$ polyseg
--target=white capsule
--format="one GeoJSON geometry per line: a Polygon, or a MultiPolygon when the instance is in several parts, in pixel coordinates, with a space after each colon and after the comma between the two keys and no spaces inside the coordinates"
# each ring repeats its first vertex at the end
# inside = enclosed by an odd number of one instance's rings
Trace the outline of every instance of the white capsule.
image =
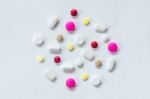
{"type": "Polygon", "coordinates": [[[53,71],[49,69],[46,69],[42,72],[44,72],[44,74],[49,80],[54,81],[56,80],[57,76],[56,72],[53,71]]]}
{"type": "Polygon", "coordinates": [[[93,86],[97,87],[101,85],[102,84],[102,80],[99,76],[95,75],[96,76],[91,77],[91,82],[93,86]]]}
{"type": "Polygon", "coordinates": [[[55,45],[53,46],[49,46],[49,48],[48,48],[50,52],[54,54],[57,54],[61,53],[61,47],[59,46],[55,45]]]}
{"type": "Polygon", "coordinates": [[[101,39],[103,43],[104,42],[107,43],[110,39],[110,37],[106,34],[104,34],[101,39]]]}
{"type": "Polygon", "coordinates": [[[66,72],[70,73],[74,71],[74,69],[75,69],[73,65],[65,64],[64,64],[61,66],[63,71],[66,72]]]}
{"type": "Polygon", "coordinates": [[[106,69],[111,72],[115,69],[116,62],[114,58],[112,57],[111,57],[107,59],[105,69],[106,69]]]}
{"type": "Polygon", "coordinates": [[[43,35],[39,34],[40,35],[35,35],[33,38],[33,43],[38,46],[42,46],[44,43],[44,39],[43,35]]]}
{"type": "Polygon", "coordinates": [[[108,29],[106,25],[100,24],[96,24],[95,23],[94,28],[96,32],[105,33],[108,29]]]}
{"type": "Polygon", "coordinates": [[[59,20],[58,16],[55,16],[51,17],[51,19],[49,21],[48,25],[50,29],[54,29],[57,25],[59,21],[59,20]]]}
{"type": "Polygon", "coordinates": [[[83,65],[83,61],[84,60],[80,59],[76,61],[75,66],[80,68],[83,67],[84,63],[83,65]]]}
{"type": "Polygon", "coordinates": [[[92,51],[87,49],[84,49],[82,53],[83,57],[88,60],[92,61],[95,57],[92,51]]]}
{"type": "Polygon", "coordinates": [[[75,38],[75,40],[74,40],[77,45],[80,46],[84,45],[85,43],[85,38],[83,36],[79,35],[78,34],[75,38]]]}

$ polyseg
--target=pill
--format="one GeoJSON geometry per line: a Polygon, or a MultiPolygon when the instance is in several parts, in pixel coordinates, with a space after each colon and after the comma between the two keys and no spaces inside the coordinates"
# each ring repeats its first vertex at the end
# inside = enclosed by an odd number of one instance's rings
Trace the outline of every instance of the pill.
{"type": "Polygon", "coordinates": [[[49,21],[48,25],[50,29],[54,29],[57,25],[59,21],[59,20],[58,16],[52,16],[50,20],[49,21]]]}
{"type": "Polygon", "coordinates": [[[72,52],[75,48],[75,47],[72,43],[68,43],[66,47],[68,51],[72,52]]]}
{"type": "Polygon", "coordinates": [[[80,68],[83,67],[84,63],[83,65],[83,60],[82,59],[78,59],[75,64],[75,66],[80,68]]]}
{"type": "Polygon", "coordinates": [[[55,56],[54,59],[55,64],[56,63],[60,63],[61,60],[60,56],[55,56]]]}
{"type": "Polygon", "coordinates": [[[88,80],[89,76],[87,73],[82,73],[80,76],[83,81],[84,81],[88,80]]]}
{"type": "Polygon", "coordinates": [[[51,81],[55,81],[57,77],[57,75],[55,71],[53,70],[51,70],[47,68],[45,70],[44,68],[44,72],[43,70],[45,77],[46,75],[46,79],[47,78],[51,81]]]}
{"type": "Polygon", "coordinates": [[[88,60],[92,61],[95,57],[92,51],[87,49],[84,49],[82,53],[83,57],[88,60]]]}
{"type": "Polygon", "coordinates": [[[102,80],[99,76],[95,75],[91,77],[91,82],[93,86],[97,87],[101,85],[102,84],[102,80]]]}
{"type": "Polygon", "coordinates": [[[118,48],[118,45],[114,42],[109,42],[107,46],[108,51],[113,54],[117,52],[118,48]]]}
{"type": "Polygon", "coordinates": [[[84,18],[83,17],[82,22],[84,25],[88,25],[90,22],[89,18],[84,18]]]}
{"type": "Polygon", "coordinates": [[[42,46],[44,43],[44,39],[43,35],[39,34],[40,35],[35,35],[33,38],[33,43],[38,46],[42,46]]]}
{"type": "Polygon", "coordinates": [[[113,57],[109,57],[106,62],[105,69],[111,72],[115,69],[116,62],[114,58],[113,57]]]}
{"type": "Polygon", "coordinates": [[[81,46],[85,44],[85,38],[81,35],[77,35],[74,39],[75,43],[79,46],[81,46]]]}
{"type": "Polygon", "coordinates": [[[102,42],[107,43],[110,39],[110,37],[106,34],[104,34],[101,38],[102,42]]]}
{"type": "Polygon", "coordinates": [[[77,16],[78,13],[76,9],[71,9],[70,11],[70,15],[73,16],[77,16]]]}
{"type": "Polygon", "coordinates": [[[41,63],[42,63],[46,60],[45,59],[43,55],[38,55],[36,58],[37,61],[41,63]]]}
{"type": "Polygon", "coordinates": [[[59,46],[55,45],[53,46],[49,46],[48,48],[51,53],[55,54],[59,54],[61,51],[61,47],[59,46]]]}
{"type": "Polygon", "coordinates": [[[100,60],[96,60],[95,62],[95,66],[98,68],[100,68],[102,65],[102,61],[100,60]]]}
{"type": "Polygon", "coordinates": [[[70,21],[66,22],[66,23],[65,27],[68,32],[73,32],[75,29],[75,23],[73,21],[70,21]]]}
{"type": "Polygon", "coordinates": [[[69,64],[64,64],[61,66],[63,71],[66,72],[70,73],[74,71],[74,69],[75,69],[73,65],[69,64]]]}
{"type": "Polygon", "coordinates": [[[74,88],[76,86],[76,82],[74,78],[70,77],[66,79],[66,87],[70,89],[74,88]]]}
{"type": "Polygon", "coordinates": [[[98,32],[103,33],[107,31],[109,29],[105,26],[107,25],[99,24],[95,24],[94,27],[95,31],[98,32]]]}
{"type": "Polygon", "coordinates": [[[97,41],[92,41],[91,44],[92,49],[93,48],[97,48],[98,46],[98,45],[97,41]]]}
{"type": "Polygon", "coordinates": [[[59,42],[62,42],[64,39],[63,35],[60,34],[56,36],[56,40],[59,42]]]}

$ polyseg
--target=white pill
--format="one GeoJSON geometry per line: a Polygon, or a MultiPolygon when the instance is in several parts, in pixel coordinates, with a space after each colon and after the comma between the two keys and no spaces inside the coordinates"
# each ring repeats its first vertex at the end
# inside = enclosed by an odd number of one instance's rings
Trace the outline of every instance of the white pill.
{"type": "Polygon", "coordinates": [[[106,34],[104,34],[101,39],[103,43],[104,42],[107,43],[110,39],[110,37],[106,34]]]}
{"type": "Polygon", "coordinates": [[[39,34],[40,35],[35,35],[33,38],[33,43],[38,46],[42,46],[44,43],[44,39],[43,35],[39,34]]]}
{"type": "Polygon", "coordinates": [[[49,46],[48,48],[51,53],[55,54],[59,54],[61,51],[61,47],[57,45],[53,45],[55,46],[49,46]]]}
{"type": "Polygon", "coordinates": [[[77,45],[80,46],[84,45],[85,43],[85,38],[83,36],[79,35],[77,35],[74,40],[77,45]]]}
{"type": "Polygon", "coordinates": [[[113,57],[109,57],[106,62],[105,69],[106,69],[111,72],[115,69],[116,62],[114,58],[113,57]]]}
{"type": "Polygon", "coordinates": [[[93,86],[97,87],[101,85],[102,84],[102,80],[99,76],[95,75],[96,76],[91,77],[91,82],[93,86]]]}
{"type": "Polygon", "coordinates": [[[46,69],[42,72],[44,72],[44,74],[49,80],[54,81],[56,80],[57,76],[56,72],[53,72],[55,71],[48,69],[46,69]]]}
{"type": "Polygon", "coordinates": [[[58,16],[55,16],[51,17],[51,19],[49,21],[48,25],[50,29],[54,29],[57,25],[59,21],[59,20],[58,16]]]}
{"type": "Polygon", "coordinates": [[[87,49],[84,49],[82,53],[83,57],[88,60],[92,61],[95,57],[92,51],[87,49]]]}
{"type": "Polygon", "coordinates": [[[64,64],[61,66],[63,71],[65,72],[69,72],[69,73],[74,71],[74,69],[75,69],[73,65],[68,64],[64,64]]]}
{"type": "Polygon", "coordinates": [[[82,59],[78,59],[75,64],[75,66],[80,68],[83,67],[84,63],[83,65],[83,60],[82,59]]]}
{"type": "Polygon", "coordinates": [[[106,25],[100,24],[95,24],[94,27],[95,31],[98,32],[103,33],[107,31],[108,29],[106,25]]]}

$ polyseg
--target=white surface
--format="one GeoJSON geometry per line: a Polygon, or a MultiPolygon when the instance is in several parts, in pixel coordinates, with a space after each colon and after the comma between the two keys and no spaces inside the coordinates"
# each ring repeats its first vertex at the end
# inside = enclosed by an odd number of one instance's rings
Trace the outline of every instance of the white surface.
{"type": "MultiPolygon", "coordinates": [[[[0,99],[84,99],[129,99],[150,99],[150,76],[150,61],[149,63],[150,55],[150,43],[150,28],[149,30],[150,22],[150,1],[148,0],[0,0],[0,58],[0,99]],[[78,72],[75,74],[79,74],[83,71],[88,72],[92,75],[94,73],[100,73],[100,75],[104,77],[103,85],[99,88],[95,88],[87,82],[78,81],[78,87],[74,91],[70,91],[66,89],[64,85],[64,81],[68,74],[63,74],[60,72],[59,78],[56,83],[52,83],[45,78],[42,74],[42,70],[46,67],[50,67],[56,69],[60,66],[55,66],[53,62],[51,62],[53,56],[46,50],[45,46],[41,48],[38,48],[32,44],[32,37],[38,32],[42,32],[48,36],[48,41],[47,45],[52,43],[56,39],[53,36],[59,33],[64,33],[65,37],[70,37],[62,44],[64,44],[68,41],[72,40],[73,35],[67,34],[62,28],[66,19],[72,19],[68,14],[69,9],[74,8],[79,9],[79,17],[75,19],[77,22],[80,22],[83,17],[89,17],[91,20],[90,28],[82,26],[78,23],[77,27],[80,31],[74,34],[81,33],[89,33],[90,40],[94,39],[94,35],[98,38],[97,34],[92,30],[92,23],[96,21],[101,22],[110,26],[110,30],[109,32],[114,40],[118,41],[120,45],[120,50],[117,56],[117,60],[118,62],[116,70],[112,73],[105,73],[105,71],[99,72],[101,71],[94,68],[90,68],[91,64],[82,70],[83,69],[78,69],[78,72]],[[62,20],[54,32],[49,30],[48,29],[47,24],[48,20],[52,15],[56,15],[60,16],[62,20]],[[41,54],[46,55],[46,62],[42,65],[35,61],[35,56],[41,54]]],[[[97,56],[101,57],[103,56],[107,57],[102,49],[97,56]]],[[[66,51],[67,57],[69,57],[70,61],[73,61],[72,56],[69,52],[66,51]]],[[[79,57],[81,56],[74,55],[74,57],[79,57]]],[[[67,60],[64,55],[64,61],[67,60]]]]}

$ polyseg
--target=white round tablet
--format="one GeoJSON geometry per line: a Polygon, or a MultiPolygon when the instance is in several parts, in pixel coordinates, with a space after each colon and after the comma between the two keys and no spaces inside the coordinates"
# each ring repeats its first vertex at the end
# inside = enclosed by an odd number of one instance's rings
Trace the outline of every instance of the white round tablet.
{"type": "Polygon", "coordinates": [[[91,82],[93,86],[97,87],[101,85],[102,84],[102,80],[99,76],[95,75],[96,76],[91,77],[91,82]]]}
{"type": "Polygon", "coordinates": [[[44,36],[40,34],[39,35],[35,35],[33,38],[33,43],[38,46],[42,46],[44,43],[44,36]]]}

